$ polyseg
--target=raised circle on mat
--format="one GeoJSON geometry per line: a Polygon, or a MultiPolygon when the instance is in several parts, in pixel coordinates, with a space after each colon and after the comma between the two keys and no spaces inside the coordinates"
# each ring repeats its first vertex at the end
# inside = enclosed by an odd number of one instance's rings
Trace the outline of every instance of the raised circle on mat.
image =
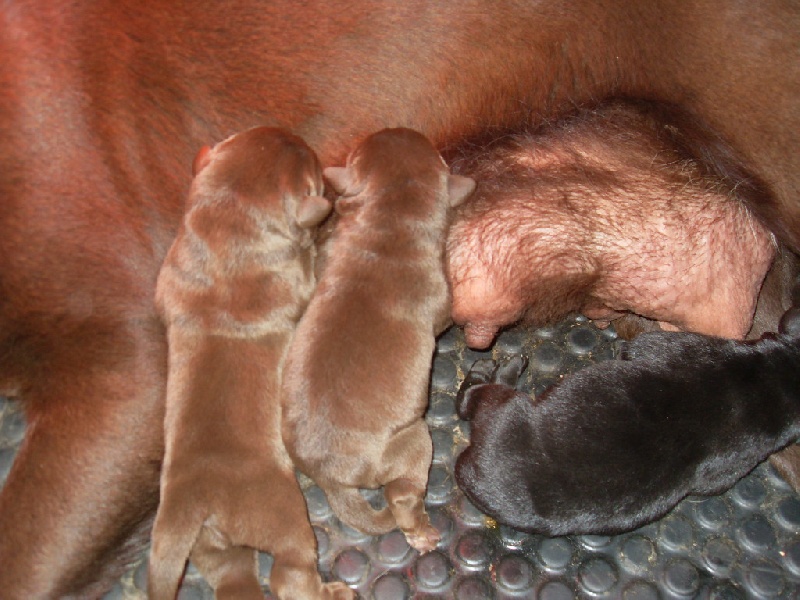
{"type": "Polygon", "coordinates": [[[349,585],[359,585],[367,578],[370,568],[370,562],[368,556],[363,552],[355,548],[348,548],[343,551],[335,558],[333,566],[333,573],[335,578],[349,585]]]}
{"type": "Polygon", "coordinates": [[[725,498],[721,497],[711,497],[702,500],[693,506],[696,520],[702,527],[709,530],[716,531],[728,525],[731,520],[731,508],[725,498]]]}
{"type": "Polygon", "coordinates": [[[701,551],[701,560],[705,567],[713,574],[719,577],[728,577],[732,572],[739,557],[739,549],[729,538],[723,537],[713,537],[706,540],[701,551]]]}
{"type": "Polygon", "coordinates": [[[666,587],[675,594],[685,596],[693,594],[697,591],[700,583],[700,577],[698,571],[692,563],[685,559],[677,559],[670,562],[666,567],[663,573],[664,582],[666,587]]]}
{"type": "Polygon", "coordinates": [[[533,569],[529,562],[520,556],[514,555],[508,555],[500,559],[496,566],[495,571],[496,580],[499,586],[513,592],[522,592],[532,588],[534,581],[534,576],[533,569]]]}
{"type": "Polygon", "coordinates": [[[455,557],[462,563],[464,567],[470,570],[479,569],[486,567],[490,559],[490,553],[487,541],[483,534],[477,531],[471,531],[466,533],[457,541],[455,549],[455,557]]]}
{"type": "Polygon", "coordinates": [[[776,521],[782,528],[792,533],[800,533],[800,500],[796,497],[786,497],[781,500],[776,510],[776,521]]]}
{"type": "Polygon", "coordinates": [[[436,590],[445,586],[449,582],[451,575],[451,566],[449,561],[440,551],[434,551],[420,556],[415,563],[414,571],[419,585],[430,590],[436,590]]]}
{"type": "Polygon", "coordinates": [[[617,583],[619,578],[615,568],[609,562],[602,558],[595,558],[587,561],[580,566],[578,573],[578,581],[581,587],[587,592],[593,594],[604,594],[610,592],[617,583]]]}
{"type": "Polygon", "coordinates": [[[786,585],[780,568],[774,562],[764,559],[760,559],[754,561],[745,567],[745,581],[750,590],[756,595],[767,598],[775,598],[782,594],[786,585]]]}
{"type": "Polygon", "coordinates": [[[388,573],[379,577],[374,583],[372,587],[372,597],[376,600],[409,600],[412,596],[412,592],[408,584],[401,575],[393,573],[388,573]]]}
{"type": "Polygon", "coordinates": [[[628,572],[635,575],[644,573],[652,569],[658,558],[658,554],[655,546],[650,539],[642,535],[634,534],[629,537],[622,542],[620,549],[621,566],[628,572]]]}
{"type": "Polygon", "coordinates": [[[611,537],[602,535],[583,535],[578,538],[581,544],[588,550],[597,550],[602,549],[610,545],[611,541],[611,537]]]}
{"type": "Polygon", "coordinates": [[[490,588],[484,580],[478,577],[464,577],[456,585],[454,597],[457,600],[488,600],[493,596],[490,588]]]}
{"type": "Polygon", "coordinates": [[[567,342],[570,349],[575,355],[586,355],[591,353],[598,344],[598,336],[594,328],[586,326],[580,326],[572,329],[567,336],[567,342]]]}
{"type": "Polygon", "coordinates": [[[537,600],[575,600],[576,597],[572,589],[566,584],[560,581],[551,581],[544,584],[538,591],[537,600]]]}
{"type": "Polygon", "coordinates": [[[767,495],[767,491],[763,483],[759,477],[751,477],[740,480],[733,488],[730,495],[734,502],[745,508],[752,509],[758,508],[764,501],[767,495]]]}
{"type": "Polygon", "coordinates": [[[622,592],[622,600],[660,600],[660,596],[657,588],[651,583],[644,581],[632,581],[625,586],[622,592]]]}
{"type": "Polygon", "coordinates": [[[543,538],[538,548],[538,555],[545,569],[552,571],[562,571],[569,565],[572,559],[574,548],[567,538],[543,538]]]}
{"type": "Polygon", "coordinates": [[[760,554],[775,546],[776,540],[774,531],[768,520],[761,515],[757,514],[748,517],[740,526],[738,532],[740,543],[748,550],[756,554],[760,554]]]}
{"type": "Polygon", "coordinates": [[[403,533],[397,529],[381,536],[378,540],[376,547],[377,558],[382,562],[388,565],[398,565],[403,563],[411,554],[411,549],[403,533]]]}
{"type": "Polygon", "coordinates": [[[666,517],[659,525],[659,542],[661,546],[668,550],[675,552],[684,552],[688,550],[693,542],[693,531],[691,522],[686,518],[681,515],[671,514],[666,517]]]}

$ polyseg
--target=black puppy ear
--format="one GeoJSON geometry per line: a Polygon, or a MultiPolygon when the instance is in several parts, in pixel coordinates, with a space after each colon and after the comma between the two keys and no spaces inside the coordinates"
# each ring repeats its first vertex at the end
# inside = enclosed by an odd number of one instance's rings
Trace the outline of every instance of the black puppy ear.
{"type": "Polygon", "coordinates": [[[308,195],[303,197],[300,201],[297,213],[297,222],[300,227],[305,228],[309,228],[319,224],[331,213],[333,206],[330,200],[321,196],[308,195]]]}

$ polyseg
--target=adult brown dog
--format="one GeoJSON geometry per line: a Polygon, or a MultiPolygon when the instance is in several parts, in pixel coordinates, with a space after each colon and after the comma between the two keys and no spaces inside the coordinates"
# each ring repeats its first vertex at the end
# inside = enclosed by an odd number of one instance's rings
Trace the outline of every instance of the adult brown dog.
{"type": "Polygon", "coordinates": [[[341,164],[348,151],[367,134],[388,126],[410,126],[423,132],[441,149],[469,139],[527,127],[615,96],[638,98],[668,109],[663,119],[686,133],[686,151],[713,170],[745,176],[753,191],[745,196],[752,209],[789,247],[800,251],[800,43],[800,7],[786,2],[731,3],[720,0],[589,1],[471,0],[377,0],[298,3],[287,0],[237,0],[220,5],[174,0],[96,0],[80,3],[10,0],[0,7],[0,388],[26,403],[27,435],[0,497],[0,588],[7,599],[99,595],[148,536],[157,502],[167,361],[165,337],[152,303],[157,271],[179,224],[190,178],[185,167],[202,144],[265,122],[300,133],[317,150],[324,165],[341,164]]]}
{"type": "Polygon", "coordinates": [[[299,138],[278,129],[259,127],[237,134],[198,155],[186,216],[158,276],[155,303],[166,325],[169,351],[165,429],[166,450],[161,479],[161,499],[153,530],[148,583],[150,599],[174,599],[188,555],[215,590],[217,598],[264,598],[257,577],[256,548],[274,554],[269,587],[278,598],[352,598],[354,593],[341,582],[323,585],[316,568],[316,544],[293,466],[281,439],[280,379],[284,357],[296,325],[314,288],[312,229],[330,213],[331,203],[323,197],[322,169],[313,151],[299,138]]]}
{"type": "Polygon", "coordinates": [[[283,374],[283,433],[285,444],[298,468],[312,478],[325,493],[332,509],[343,522],[366,533],[380,534],[400,526],[410,545],[424,553],[437,547],[439,532],[431,525],[423,503],[432,456],[432,442],[423,415],[427,406],[429,373],[437,335],[449,325],[450,296],[445,276],[444,249],[450,210],[465,200],[475,187],[474,180],[452,174],[427,138],[410,129],[387,129],[371,135],[348,156],[346,168],[329,167],[324,174],[340,195],[335,204],[338,221],[325,249],[325,263],[314,294],[291,342],[283,374]],[[388,507],[376,512],[360,494],[359,488],[375,489],[383,486],[388,507]]]}

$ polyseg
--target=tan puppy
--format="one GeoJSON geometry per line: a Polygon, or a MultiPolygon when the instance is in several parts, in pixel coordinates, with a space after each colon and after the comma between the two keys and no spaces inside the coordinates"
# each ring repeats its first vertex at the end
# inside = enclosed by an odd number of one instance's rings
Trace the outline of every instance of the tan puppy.
{"type": "Polygon", "coordinates": [[[280,438],[280,372],[289,341],[312,292],[314,249],[310,230],[330,213],[330,203],[324,199],[321,167],[312,150],[301,139],[275,128],[250,129],[198,154],[185,220],[159,274],[156,292],[157,306],[168,328],[169,367],[165,429],[166,450],[161,481],[161,500],[154,527],[149,569],[149,596],[154,599],[174,599],[189,552],[193,561],[215,590],[218,598],[264,598],[257,579],[256,548],[271,552],[274,557],[270,587],[279,598],[352,598],[354,593],[341,582],[323,585],[316,567],[315,540],[291,461],[280,438]]]}
{"type": "Polygon", "coordinates": [[[373,134],[347,158],[347,167],[325,169],[326,177],[341,196],[335,204],[339,219],[328,244],[323,272],[312,300],[292,342],[284,373],[284,441],[297,465],[325,491],[332,509],[344,523],[370,534],[382,533],[399,526],[412,546],[423,552],[434,549],[440,534],[431,526],[423,502],[432,454],[431,438],[422,416],[427,404],[428,378],[436,336],[449,323],[450,297],[444,271],[444,247],[449,209],[463,201],[474,188],[474,180],[453,175],[427,138],[410,129],[389,129],[373,134]],[[363,498],[357,489],[383,487],[388,507],[376,512],[363,498]]]}

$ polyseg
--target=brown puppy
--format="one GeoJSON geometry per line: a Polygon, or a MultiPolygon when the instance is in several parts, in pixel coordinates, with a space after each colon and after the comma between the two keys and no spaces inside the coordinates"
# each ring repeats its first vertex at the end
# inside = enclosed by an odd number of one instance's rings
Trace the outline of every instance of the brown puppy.
{"type": "Polygon", "coordinates": [[[149,569],[149,596],[154,599],[174,599],[188,555],[222,598],[264,598],[258,582],[255,547],[274,555],[270,586],[279,598],[351,598],[354,594],[342,582],[323,585],[316,568],[315,540],[291,462],[280,437],[280,371],[293,330],[312,293],[314,249],[310,230],[330,213],[330,202],[323,198],[322,170],[314,152],[299,138],[276,128],[258,127],[230,137],[212,149],[204,148],[198,155],[184,223],[168,253],[157,282],[156,303],[168,330],[169,360],[165,430],[166,451],[161,480],[161,501],[154,526],[149,569]]]}
{"type": "Polygon", "coordinates": [[[345,524],[375,535],[399,526],[411,545],[422,552],[434,549],[440,535],[430,524],[423,502],[432,452],[431,438],[422,416],[427,404],[428,378],[436,337],[449,322],[450,297],[444,271],[444,248],[449,209],[463,201],[475,186],[472,179],[452,175],[428,139],[409,129],[387,129],[372,135],[347,158],[347,167],[326,169],[325,175],[342,195],[335,204],[339,219],[328,244],[325,267],[312,300],[291,345],[284,373],[284,441],[297,465],[323,489],[334,512],[345,524]],[[383,487],[388,508],[373,510],[357,489],[383,487]]]}

